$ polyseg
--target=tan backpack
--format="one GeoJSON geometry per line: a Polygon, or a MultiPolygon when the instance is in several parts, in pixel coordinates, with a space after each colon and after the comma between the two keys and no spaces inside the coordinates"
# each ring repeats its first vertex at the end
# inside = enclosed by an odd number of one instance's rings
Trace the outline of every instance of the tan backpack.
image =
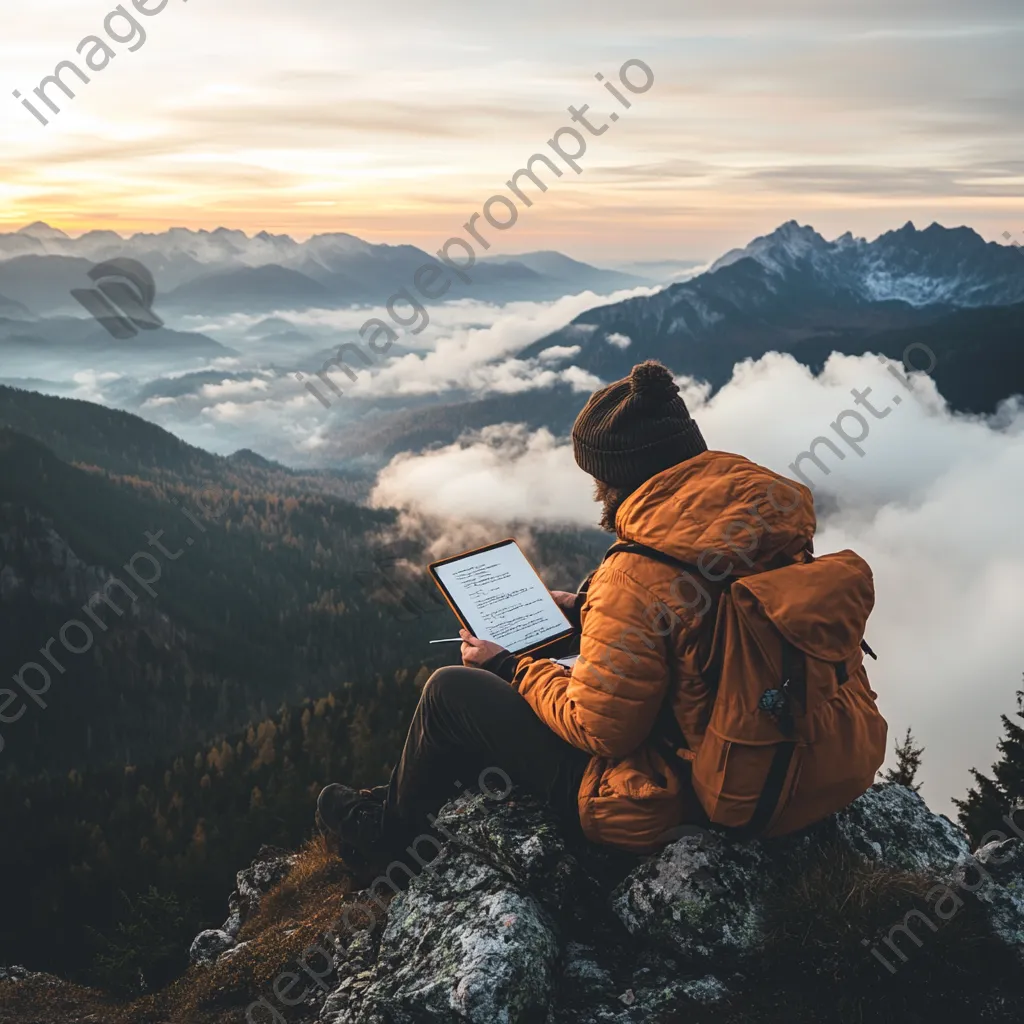
{"type": "MultiPolygon", "coordinates": [[[[703,736],[688,746],[673,713],[662,715],[662,734],[677,763],[686,764],[693,789],[710,821],[744,836],[776,836],[799,830],[847,806],[870,787],[885,756],[887,726],[876,705],[863,664],[864,652],[875,656],[862,637],[874,600],[872,574],[865,560],[847,550],[733,580],[719,600],[710,657],[701,678],[716,694],[703,736]]],[[[643,545],[628,543],[613,546],[678,566],[686,564],[643,545]]]]}

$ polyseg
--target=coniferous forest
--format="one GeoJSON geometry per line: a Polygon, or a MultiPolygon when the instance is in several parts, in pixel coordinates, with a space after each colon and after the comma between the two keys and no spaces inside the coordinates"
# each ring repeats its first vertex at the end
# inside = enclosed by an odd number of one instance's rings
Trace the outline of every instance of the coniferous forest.
{"type": "MultiPolygon", "coordinates": [[[[0,872],[8,892],[0,922],[0,960],[49,970],[118,991],[157,988],[185,968],[191,935],[222,918],[235,873],[265,844],[295,847],[312,831],[316,793],[326,782],[342,779],[368,785],[386,780],[423,683],[432,669],[452,660],[453,650],[426,645],[428,637],[450,634],[455,620],[425,575],[422,539],[391,512],[359,506],[366,482],[357,476],[295,473],[246,452],[224,459],[199,451],[131,415],[0,387],[0,545],[2,549],[0,644],[8,679],[30,661],[49,670],[46,692],[6,708],[0,755],[0,872]],[[61,630],[72,619],[90,628],[94,642],[80,655],[61,644],[61,630]],[[124,568],[138,551],[153,555],[133,563],[152,595],[124,568]],[[111,596],[87,614],[83,609],[97,591],[111,596]],[[138,598],[108,583],[115,576],[138,598]]],[[[573,587],[600,556],[601,534],[521,534],[552,586],[573,587]]],[[[86,646],[78,628],[64,632],[75,650],[86,646]]],[[[28,670],[22,678],[42,692],[41,677],[28,670]]]]}

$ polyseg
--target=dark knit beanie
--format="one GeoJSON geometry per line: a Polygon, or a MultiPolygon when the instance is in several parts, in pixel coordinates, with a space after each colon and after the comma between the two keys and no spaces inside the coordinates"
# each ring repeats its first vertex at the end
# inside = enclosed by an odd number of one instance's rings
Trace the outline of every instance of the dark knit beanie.
{"type": "Polygon", "coordinates": [[[660,472],[707,450],[707,446],[696,423],[691,417],[669,370],[656,361],[646,361],[635,366],[628,377],[610,384],[594,393],[576,420],[572,432],[575,459],[580,468],[598,480],[615,487],[635,487],[660,472]]]}

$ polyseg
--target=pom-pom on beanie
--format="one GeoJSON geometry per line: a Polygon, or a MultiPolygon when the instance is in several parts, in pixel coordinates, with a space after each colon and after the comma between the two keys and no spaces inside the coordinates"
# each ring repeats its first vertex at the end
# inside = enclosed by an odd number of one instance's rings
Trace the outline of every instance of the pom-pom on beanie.
{"type": "Polygon", "coordinates": [[[661,471],[706,451],[707,446],[696,423],[691,417],[669,370],[657,361],[647,361],[634,366],[629,376],[594,392],[575,422],[572,432],[575,459],[580,468],[598,480],[615,487],[634,488],[661,471]]]}

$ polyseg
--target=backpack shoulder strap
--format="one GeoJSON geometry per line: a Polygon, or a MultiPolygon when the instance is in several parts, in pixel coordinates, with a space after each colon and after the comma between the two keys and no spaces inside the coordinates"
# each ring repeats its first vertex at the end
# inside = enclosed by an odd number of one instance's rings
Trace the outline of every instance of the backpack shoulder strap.
{"type": "MultiPolygon", "coordinates": [[[[636,554],[672,567],[682,569],[703,576],[704,572],[696,565],[680,559],[654,548],[637,542],[625,541],[618,541],[609,548],[603,557],[602,562],[613,554],[621,552],[636,554]]],[[[713,690],[717,688],[719,669],[713,658],[708,666],[705,680],[713,690]]],[[[716,620],[722,600],[733,582],[740,578],[734,575],[728,575],[715,582],[725,584],[716,604],[716,620]]]]}
{"type": "MultiPolygon", "coordinates": [[[[652,737],[664,757],[679,771],[688,772],[694,755],[672,710],[672,694],[670,690],[659,711],[652,737]]],[[[636,542],[618,541],[607,550],[602,561],[619,552],[632,553],[670,566],[702,574],[696,565],[677,558],[652,547],[636,542]]],[[[733,578],[727,576],[722,582],[733,578]]]]}
{"type": "Polygon", "coordinates": [[[696,565],[678,559],[659,550],[637,542],[623,541],[618,541],[609,548],[603,557],[602,562],[613,554],[620,552],[632,553],[674,567],[700,571],[696,565]]]}

